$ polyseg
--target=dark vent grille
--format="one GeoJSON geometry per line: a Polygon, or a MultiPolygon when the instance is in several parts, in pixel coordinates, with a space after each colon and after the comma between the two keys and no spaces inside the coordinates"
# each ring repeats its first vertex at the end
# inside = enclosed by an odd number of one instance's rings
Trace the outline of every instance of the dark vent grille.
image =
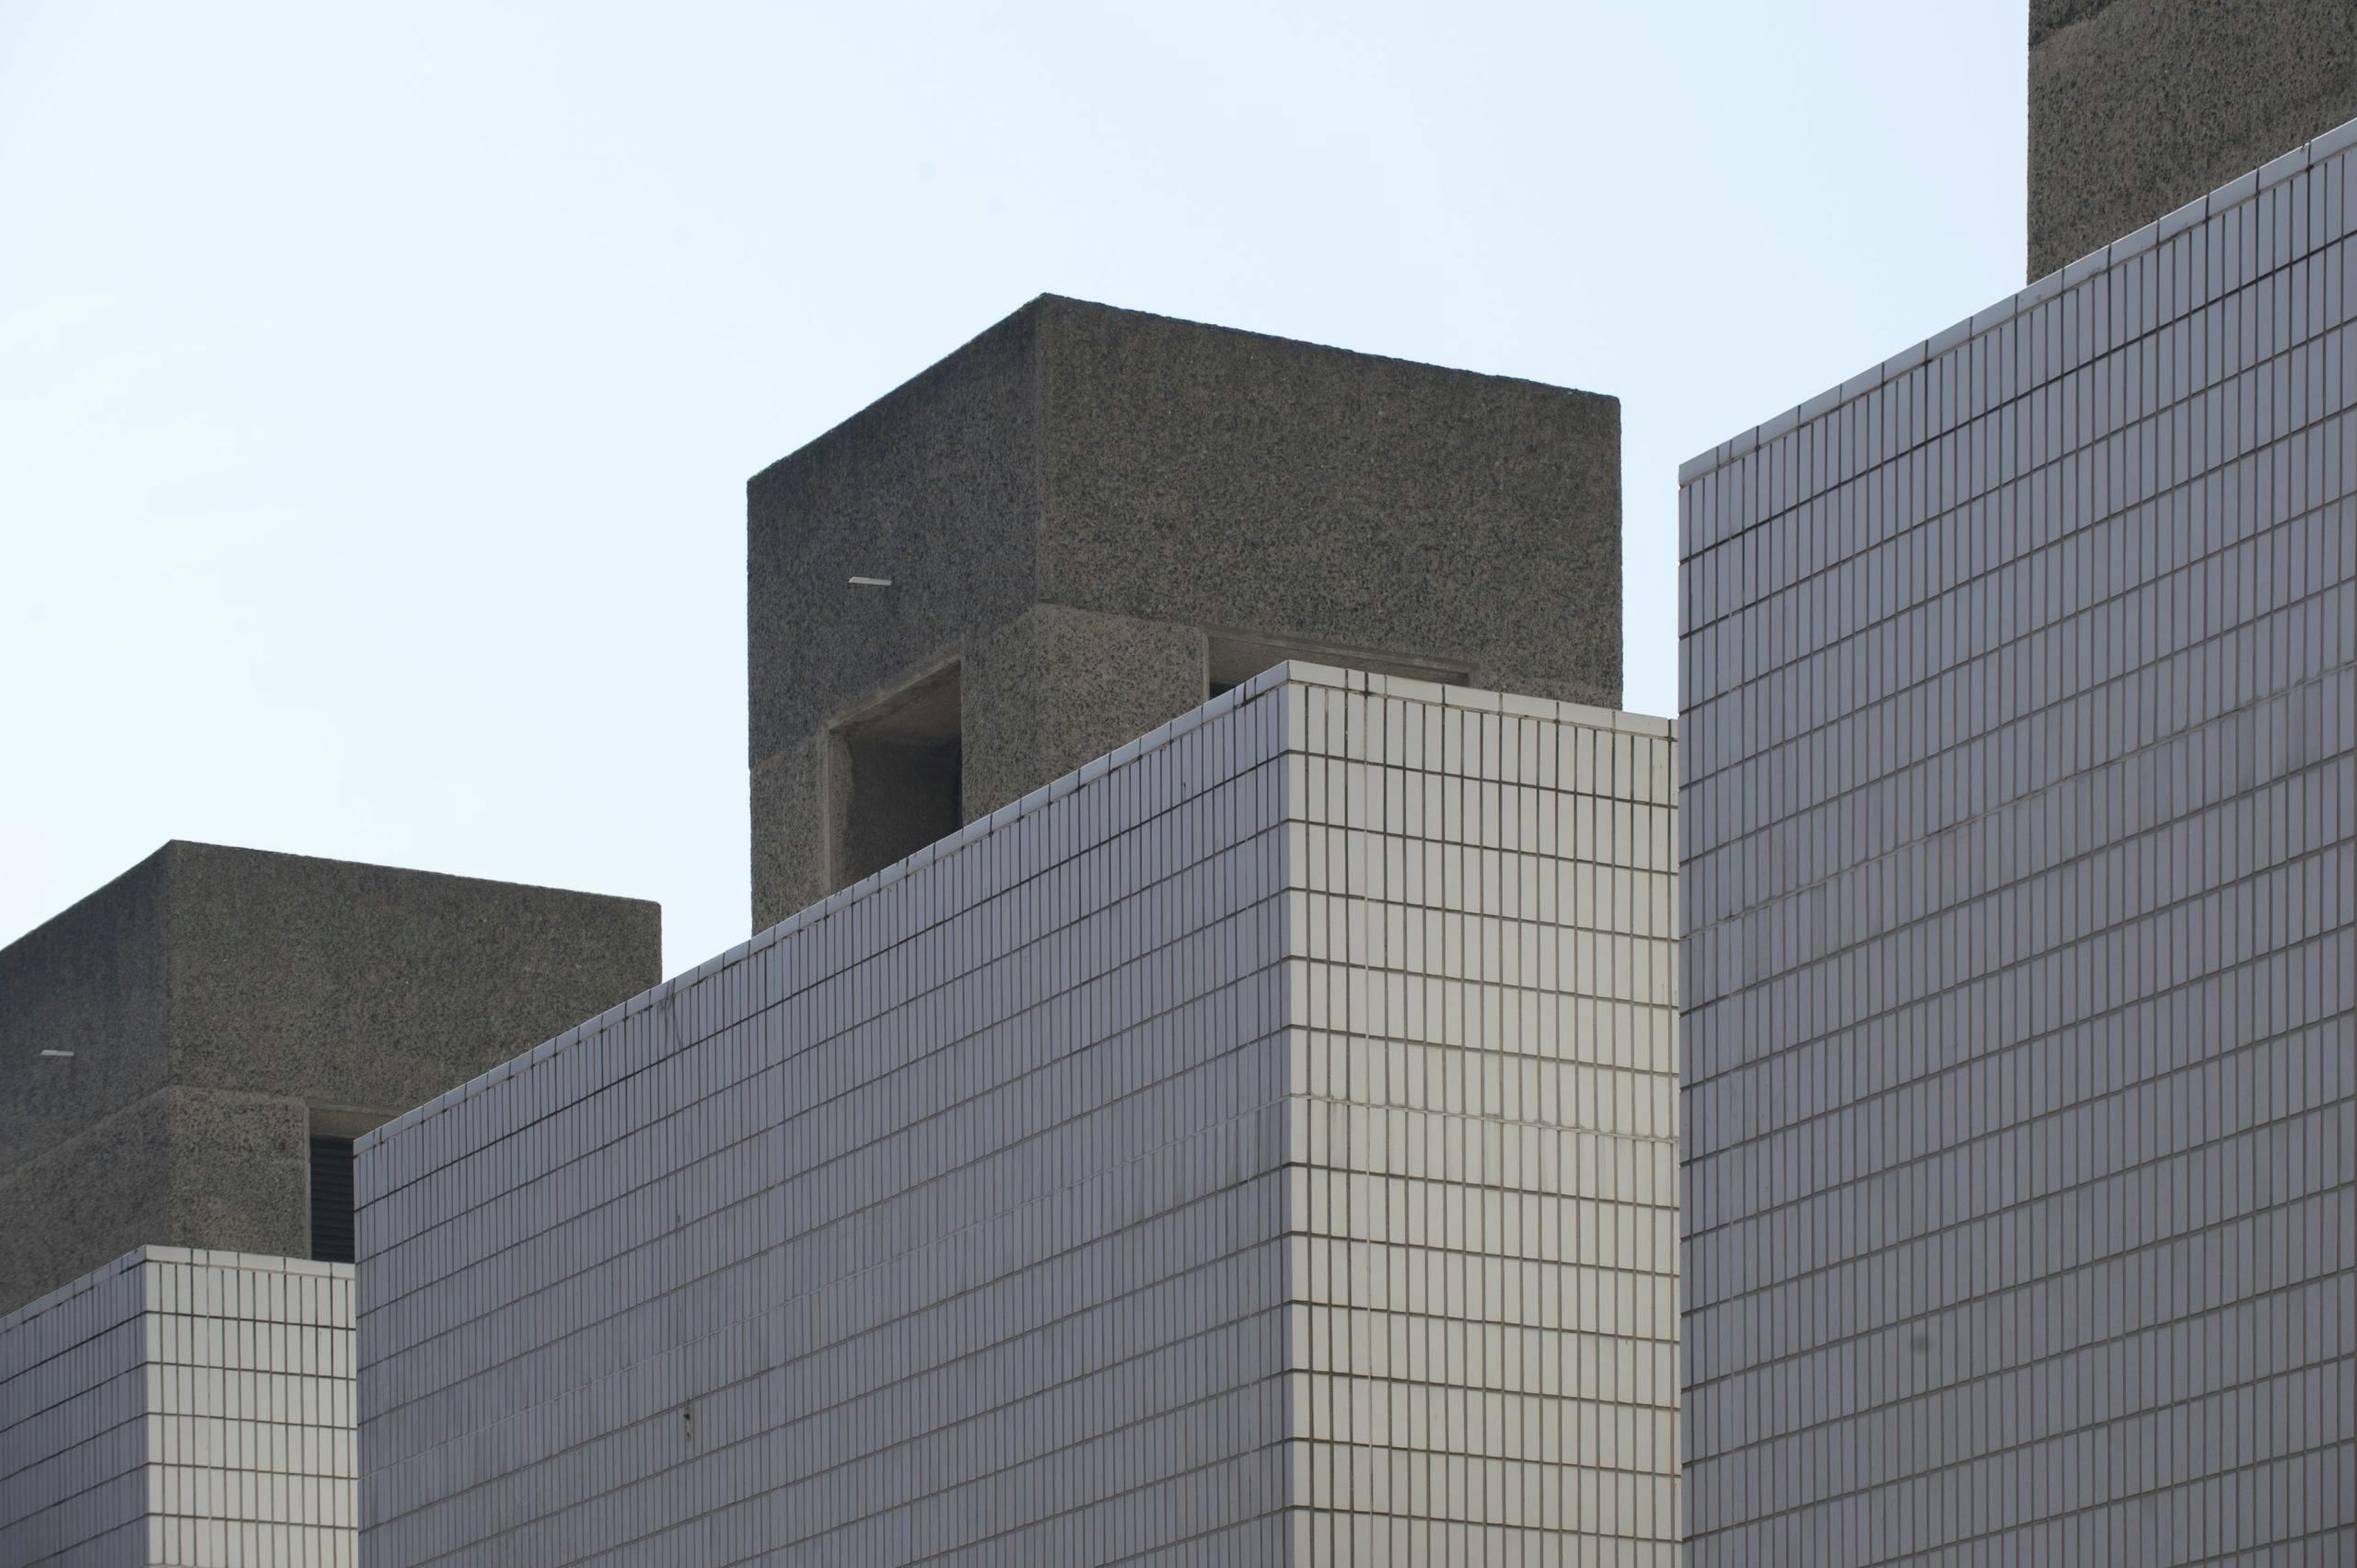
{"type": "Polygon", "coordinates": [[[314,1137],[310,1139],[310,1257],[316,1260],[353,1263],[355,1257],[352,1141],[345,1139],[314,1137]]]}

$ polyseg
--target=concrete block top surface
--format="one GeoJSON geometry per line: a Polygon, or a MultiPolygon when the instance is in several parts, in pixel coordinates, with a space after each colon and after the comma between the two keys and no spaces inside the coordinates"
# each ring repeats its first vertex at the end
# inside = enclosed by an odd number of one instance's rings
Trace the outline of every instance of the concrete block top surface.
{"type": "Polygon", "coordinates": [[[1571,685],[1615,702],[1620,689],[1619,403],[1606,396],[1364,354],[1048,296],[1035,300],[886,397],[754,477],[749,484],[749,756],[757,762],[877,689],[1038,604],[1329,645],[1384,649],[1571,685]],[[887,590],[853,587],[853,577],[889,578],[887,590]]]}
{"type": "Polygon", "coordinates": [[[0,951],[0,1166],[39,1154],[96,1120],[168,1086],[298,1099],[310,1106],[389,1115],[660,979],[660,910],[654,902],[340,861],[177,841],[0,951]]]}

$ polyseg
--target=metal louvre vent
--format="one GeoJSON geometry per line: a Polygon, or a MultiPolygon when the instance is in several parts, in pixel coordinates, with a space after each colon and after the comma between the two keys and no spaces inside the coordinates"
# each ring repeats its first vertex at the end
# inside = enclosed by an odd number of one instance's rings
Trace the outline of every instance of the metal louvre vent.
{"type": "Polygon", "coordinates": [[[355,1256],[352,1140],[315,1136],[310,1139],[310,1258],[315,1260],[354,1262],[355,1256]]]}

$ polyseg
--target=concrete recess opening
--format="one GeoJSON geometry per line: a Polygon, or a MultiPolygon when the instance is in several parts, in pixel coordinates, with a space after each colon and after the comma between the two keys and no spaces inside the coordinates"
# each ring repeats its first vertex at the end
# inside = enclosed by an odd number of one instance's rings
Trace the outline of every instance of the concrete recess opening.
{"type": "Polygon", "coordinates": [[[353,1139],[321,1135],[314,1132],[309,1141],[309,1219],[310,1258],[315,1260],[352,1263],[355,1260],[355,1230],[353,1139]]]}
{"type": "Polygon", "coordinates": [[[959,668],[955,662],[929,673],[837,725],[830,738],[828,793],[832,842],[830,874],[833,889],[840,889],[955,831],[962,824],[961,751],[962,693],[959,668]]]}

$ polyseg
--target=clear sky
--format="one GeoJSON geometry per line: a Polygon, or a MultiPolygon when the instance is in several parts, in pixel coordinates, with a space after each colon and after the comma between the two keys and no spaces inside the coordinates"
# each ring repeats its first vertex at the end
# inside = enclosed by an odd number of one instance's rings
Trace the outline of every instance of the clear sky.
{"type": "Polygon", "coordinates": [[[1628,707],[1673,711],[1676,465],[2012,291],[2023,281],[2026,17],[2010,3],[1112,5],[260,5],[9,0],[0,19],[0,943],[13,939],[176,836],[646,897],[664,904],[668,970],[688,967],[748,935],[743,481],[1044,291],[1348,347],[1612,393],[1623,400],[1628,707]]]}

